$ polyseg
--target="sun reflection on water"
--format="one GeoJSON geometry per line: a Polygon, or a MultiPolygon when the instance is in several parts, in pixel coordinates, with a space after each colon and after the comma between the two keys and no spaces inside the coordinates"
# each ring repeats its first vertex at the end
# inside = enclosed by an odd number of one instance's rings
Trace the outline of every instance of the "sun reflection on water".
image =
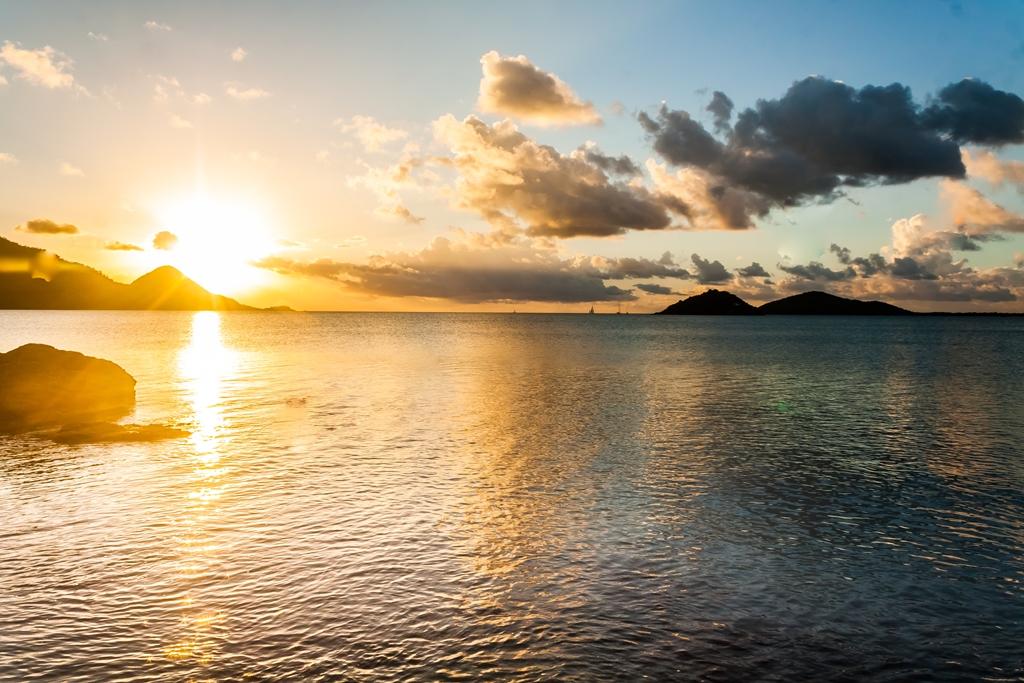
{"type": "Polygon", "coordinates": [[[231,468],[222,462],[228,423],[224,413],[223,396],[225,384],[237,368],[237,354],[224,344],[221,333],[221,316],[215,312],[197,312],[192,319],[189,343],[180,353],[178,359],[178,377],[192,413],[193,430],[191,456],[192,461],[176,537],[180,558],[177,564],[175,580],[180,586],[181,614],[178,637],[162,651],[166,659],[177,662],[189,662],[203,666],[209,665],[214,658],[219,640],[217,633],[223,629],[226,616],[223,612],[204,603],[201,586],[210,584],[222,560],[219,555],[223,548],[211,531],[218,516],[218,506],[226,490],[231,468]]]}

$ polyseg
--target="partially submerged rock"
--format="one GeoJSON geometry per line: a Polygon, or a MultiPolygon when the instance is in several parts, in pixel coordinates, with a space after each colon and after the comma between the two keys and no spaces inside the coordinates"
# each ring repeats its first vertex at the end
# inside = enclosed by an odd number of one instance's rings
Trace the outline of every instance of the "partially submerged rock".
{"type": "Polygon", "coordinates": [[[113,362],[41,344],[27,344],[0,355],[0,432],[19,432],[56,426],[104,421],[122,417],[132,410],[135,404],[135,379],[113,362]]]}
{"type": "Polygon", "coordinates": [[[91,422],[64,426],[49,437],[55,442],[67,444],[150,442],[190,436],[191,432],[179,428],[161,424],[138,425],[134,424],[125,425],[108,422],[91,422]]]}

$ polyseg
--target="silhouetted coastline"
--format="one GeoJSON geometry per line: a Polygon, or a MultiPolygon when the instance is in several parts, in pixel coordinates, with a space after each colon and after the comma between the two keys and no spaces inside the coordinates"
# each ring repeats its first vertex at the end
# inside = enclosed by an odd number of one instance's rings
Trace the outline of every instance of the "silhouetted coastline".
{"type": "Polygon", "coordinates": [[[821,291],[805,292],[766,303],[757,308],[730,292],[714,289],[710,289],[702,293],[677,302],[654,314],[659,315],[831,315],[854,316],[942,316],[1011,317],[1024,315],[1020,313],[990,312],[916,312],[877,300],[868,301],[846,298],[821,291]]]}
{"type": "Polygon", "coordinates": [[[79,263],[70,262],[43,250],[18,244],[0,237],[0,276],[0,309],[25,310],[190,310],[254,311],[259,310],[286,311],[292,309],[282,306],[260,309],[243,304],[231,298],[211,293],[171,266],[161,266],[127,284],[113,280],[97,270],[79,263]]]}

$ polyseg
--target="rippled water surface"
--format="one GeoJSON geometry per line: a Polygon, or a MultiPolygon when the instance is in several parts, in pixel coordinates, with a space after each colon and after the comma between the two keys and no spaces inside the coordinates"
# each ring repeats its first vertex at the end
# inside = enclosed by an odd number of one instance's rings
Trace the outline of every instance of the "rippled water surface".
{"type": "Polygon", "coordinates": [[[115,360],[138,379],[137,421],[179,421],[195,432],[191,438],[154,444],[63,446],[28,437],[0,437],[0,680],[255,680],[632,679],[1022,679],[1024,657],[1024,321],[1011,319],[673,318],[646,316],[0,312],[0,352],[34,340],[115,360]]]}

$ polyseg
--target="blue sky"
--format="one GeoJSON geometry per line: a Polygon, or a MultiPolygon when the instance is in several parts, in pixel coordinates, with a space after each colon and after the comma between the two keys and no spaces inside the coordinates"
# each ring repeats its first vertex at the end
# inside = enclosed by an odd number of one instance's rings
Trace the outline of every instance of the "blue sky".
{"type": "MultiPolygon", "coordinates": [[[[523,55],[542,72],[553,73],[600,112],[604,125],[548,127],[515,122],[532,139],[567,154],[589,140],[610,154],[658,160],[635,114],[656,111],[662,102],[711,126],[705,107],[713,90],[723,91],[741,111],[762,99],[780,98],[795,80],[814,74],[855,87],[903,83],[922,104],[946,85],[971,76],[1009,93],[1024,94],[1024,3],[1020,2],[646,2],[474,3],[66,2],[6,3],[0,7],[0,40],[30,51],[49,46],[71,60],[75,83],[83,92],[31,86],[12,65],[0,66],[0,150],[18,161],[0,168],[0,231],[10,238],[54,249],[122,277],[136,276],[167,254],[110,253],[97,246],[114,239],[141,242],[160,226],[159,210],[127,212],[188,191],[201,164],[205,183],[228,196],[260,198],[274,236],[306,245],[313,257],[357,263],[397,249],[411,254],[456,229],[484,234],[493,228],[482,216],[422,187],[402,194],[402,202],[423,222],[398,224],[375,213],[379,198],[352,179],[369,168],[395,162],[408,142],[437,154],[431,123],[449,113],[460,120],[472,114],[491,124],[506,117],[477,109],[482,55],[493,50],[504,56],[523,55]],[[364,150],[340,133],[336,121],[366,116],[406,135],[388,149],[364,150]],[[15,227],[40,216],[81,226],[81,235],[67,237],[18,233],[15,227]],[[224,97],[229,82],[268,94],[247,100],[224,97]],[[153,93],[160,79],[173,80],[178,90],[160,101],[153,93]],[[78,177],[54,173],[64,162],[83,172],[78,177]],[[213,101],[200,107],[191,101],[201,92],[213,101]],[[237,63],[228,55],[240,46],[247,55],[237,63]],[[340,253],[335,246],[363,240],[340,253]]],[[[656,258],[667,249],[685,262],[693,251],[732,268],[755,260],[771,269],[780,260],[827,260],[833,241],[865,255],[889,243],[893,221],[919,214],[940,215],[939,179],[925,178],[908,183],[848,189],[846,199],[770,211],[752,231],[628,230],[615,237],[575,237],[556,244],[560,256],[656,258]]],[[[312,306],[381,305],[380,298],[358,299],[352,288],[321,281],[303,283],[312,306]]],[[[976,267],[1009,266],[1024,242],[1012,233],[968,256],[976,267]]],[[[1024,210],[1021,193],[1011,184],[989,186],[965,181],[1012,213],[1024,210]]],[[[280,272],[257,295],[261,299],[286,294],[305,304],[280,272]]],[[[996,149],[1001,161],[1022,160],[1020,144],[996,149]]],[[[636,306],[657,307],[661,300],[641,298],[636,306]]]]}

